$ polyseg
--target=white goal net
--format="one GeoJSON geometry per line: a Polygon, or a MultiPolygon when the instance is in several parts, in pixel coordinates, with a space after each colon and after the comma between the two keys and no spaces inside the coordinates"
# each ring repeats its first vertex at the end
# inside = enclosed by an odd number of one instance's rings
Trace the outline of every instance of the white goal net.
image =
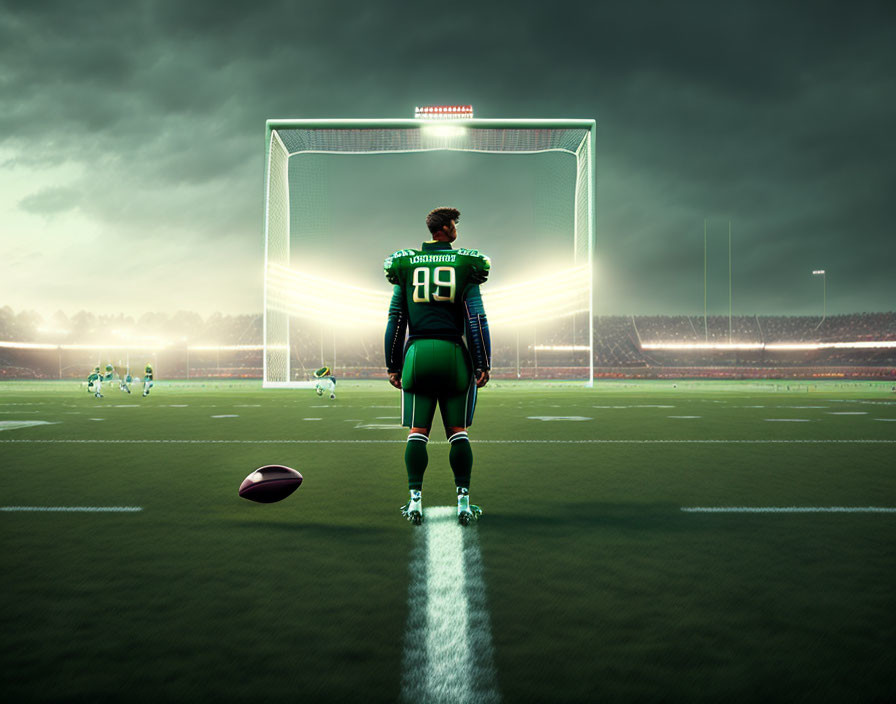
{"type": "Polygon", "coordinates": [[[266,146],[264,310],[264,387],[306,387],[315,368],[328,365],[338,376],[361,377],[383,375],[382,338],[391,290],[382,277],[382,258],[399,248],[418,247],[427,234],[422,222],[429,209],[446,205],[461,209],[459,246],[481,249],[492,258],[493,274],[482,292],[492,330],[494,378],[568,379],[593,383],[594,120],[347,120],[268,120],[266,146]]]}

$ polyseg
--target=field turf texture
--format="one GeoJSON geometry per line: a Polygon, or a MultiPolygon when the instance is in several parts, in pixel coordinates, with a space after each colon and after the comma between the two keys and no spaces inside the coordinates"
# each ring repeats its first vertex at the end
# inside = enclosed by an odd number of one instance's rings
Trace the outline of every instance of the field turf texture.
{"type": "MultiPolygon", "coordinates": [[[[485,511],[477,529],[484,563],[498,683],[505,702],[668,701],[893,701],[896,691],[896,513],[694,514],[682,507],[896,507],[896,397],[888,383],[600,383],[595,386],[496,383],[482,390],[471,435],[475,457],[471,496],[485,511]]],[[[105,399],[94,399],[76,382],[0,383],[0,428],[12,421],[48,421],[53,424],[0,431],[1,507],[142,507],[135,513],[0,512],[0,701],[313,701],[392,702],[400,698],[413,527],[397,511],[407,495],[398,393],[383,382],[338,382],[336,402],[306,390],[261,390],[259,383],[158,382],[147,399],[106,387],[105,399]],[[297,468],[306,480],[297,493],[279,504],[257,505],[236,496],[241,481],[254,467],[277,463],[297,468]]],[[[453,504],[454,490],[442,429],[433,428],[423,506],[453,504]]]]}

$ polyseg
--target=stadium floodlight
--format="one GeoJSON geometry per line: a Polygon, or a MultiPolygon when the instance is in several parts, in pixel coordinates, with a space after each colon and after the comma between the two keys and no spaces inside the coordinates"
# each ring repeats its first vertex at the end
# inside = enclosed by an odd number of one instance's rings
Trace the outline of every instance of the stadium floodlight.
{"type": "Polygon", "coordinates": [[[351,299],[340,300],[330,294],[346,287],[333,279],[327,282],[295,269],[290,257],[291,241],[301,242],[303,217],[313,209],[314,194],[291,184],[291,163],[306,164],[305,169],[317,168],[309,155],[373,155],[430,152],[456,152],[527,155],[552,152],[571,155],[570,175],[575,174],[570,232],[571,262],[579,273],[562,281],[556,274],[536,305],[538,310],[521,311],[519,304],[502,299],[501,289],[486,287],[483,291],[490,321],[516,325],[534,321],[552,304],[555,316],[587,312],[589,317],[587,386],[593,385],[593,260],[595,215],[594,202],[594,159],[596,124],[593,119],[474,119],[472,105],[417,107],[414,119],[328,119],[268,120],[266,124],[264,313],[263,387],[303,387],[309,384],[292,380],[291,318],[304,317],[307,322],[309,310],[335,328],[350,320],[353,328],[365,321],[385,325],[386,307],[370,290],[354,290],[351,299]]]}
{"type": "Polygon", "coordinates": [[[645,350],[676,351],[723,351],[746,350],[795,351],[812,351],[830,349],[891,349],[896,348],[896,341],[845,341],[841,342],[811,343],[695,343],[661,342],[641,343],[640,347],[645,350]]]}
{"type": "Polygon", "coordinates": [[[816,276],[820,275],[822,277],[823,285],[823,316],[821,320],[815,329],[817,330],[826,319],[826,271],[823,269],[812,270],[812,275],[816,276]]]}
{"type": "Polygon", "coordinates": [[[415,108],[415,118],[419,119],[434,120],[473,119],[473,109],[472,105],[437,105],[435,106],[419,106],[415,108]]]}

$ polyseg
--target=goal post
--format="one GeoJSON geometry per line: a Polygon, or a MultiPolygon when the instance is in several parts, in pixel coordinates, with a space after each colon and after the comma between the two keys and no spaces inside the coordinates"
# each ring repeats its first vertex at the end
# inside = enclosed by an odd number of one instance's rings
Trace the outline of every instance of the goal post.
{"type": "MultiPolygon", "coordinates": [[[[484,119],[465,116],[461,119],[273,119],[266,122],[265,148],[266,152],[264,225],[265,247],[264,274],[264,388],[294,388],[311,386],[296,346],[312,344],[307,339],[312,330],[320,329],[321,358],[325,341],[324,326],[343,323],[349,326],[365,316],[380,318],[384,326],[386,310],[377,293],[341,282],[353,299],[352,309],[342,305],[339,295],[327,295],[335,282],[294,270],[291,258],[292,243],[302,236],[300,214],[315,196],[291,182],[291,172],[303,158],[317,155],[367,155],[436,152],[460,152],[521,155],[553,152],[569,154],[575,161],[575,181],[570,232],[571,266],[556,284],[556,294],[531,303],[557,316],[571,316],[574,342],[577,315],[588,314],[587,345],[538,345],[534,337],[532,347],[537,360],[538,350],[587,350],[588,361],[581,378],[590,387],[594,380],[593,346],[595,213],[594,198],[596,121],[591,119],[484,119]],[[292,328],[291,320],[302,320],[308,334],[292,328]]],[[[507,292],[490,286],[482,290],[491,324],[497,330],[503,321],[524,320],[537,324],[540,309],[514,310],[507,292]]],[[[383,285],[383,296],[388,304],[388,288],[383,285]]]]}

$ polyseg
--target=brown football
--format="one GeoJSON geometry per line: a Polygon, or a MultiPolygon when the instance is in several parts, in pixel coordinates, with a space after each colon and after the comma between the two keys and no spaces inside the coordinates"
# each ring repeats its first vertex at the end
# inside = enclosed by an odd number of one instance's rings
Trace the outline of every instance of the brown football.
{"type": "Polygon", "coordinates": [[[248,475],[240,485],[239,494],[242,498],[261,503],[271,503],[279,501],[289,496],[302,484],[303,478],[299,472],[289,467],[278,465],[261,466],[248,475]]]}

